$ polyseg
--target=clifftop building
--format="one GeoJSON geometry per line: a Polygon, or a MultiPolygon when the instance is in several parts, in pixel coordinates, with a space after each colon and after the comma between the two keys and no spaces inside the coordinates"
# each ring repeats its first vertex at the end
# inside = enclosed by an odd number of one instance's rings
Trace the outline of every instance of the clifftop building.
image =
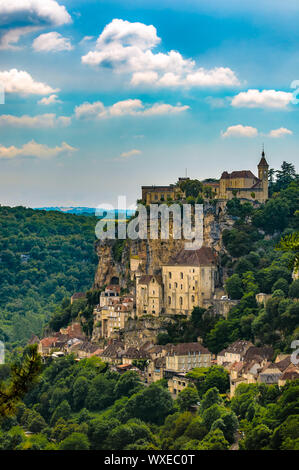
{"type": "MultiPolygon", "coordinates": [[[[268,174],[269,166],[266,160],[264,151],[263,149],[260,161],[258,165],[258,176],[256,176],[249,170],[233,171],[230,173],[226,171],[223,172],[219,181],[212,181],[206,180],[202,182],[204,187],[210,187],[215,198],[221,200],[228,200],[234,197],[242,199],[264,203],[268,198],[268,174]]],[[[161,186],[142,186],[142,201],[148,205],[154,203],[161,203],[168,200],[174,201],[184,199],[186,196],[178,184],[177,185],[161,186]]],[[[190,178],[179,178],[179,183],[188,179],[190,178]]]]}
{"type": "Polygon", "coordinates": [[[232,199],[235,195],[237,198],[255,200],[262,203],[268,199],[268,172],[269,166],[266,160],[264,151],[263,150],[261,159],[258,165],[258,178],[249,170],[235,171],[228,173],[227,171],[223,172],[220,179],[218,192],[216,188],[217,197],[220,199],[232,199]]]}

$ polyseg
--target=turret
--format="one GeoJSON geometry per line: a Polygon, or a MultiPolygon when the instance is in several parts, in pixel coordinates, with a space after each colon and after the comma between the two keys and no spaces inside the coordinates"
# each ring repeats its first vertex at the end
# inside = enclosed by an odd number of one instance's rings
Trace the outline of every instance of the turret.
{"type": "Polygon", "coordinates": [[[264,149],[263,148],[261,159],[258,165],[258,176],[259,178],[262,182],[263,194],[263,198],[265,202],[268,198],[268,172],[269,166],[266,160],[265,155],[264,149]]]}

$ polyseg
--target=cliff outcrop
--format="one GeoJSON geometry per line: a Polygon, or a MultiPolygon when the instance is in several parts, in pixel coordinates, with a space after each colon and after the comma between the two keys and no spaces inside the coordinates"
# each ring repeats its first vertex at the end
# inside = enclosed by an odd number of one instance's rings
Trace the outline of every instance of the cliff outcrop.
{"type": "MultiPolygon", "coordinates": [[[[99,288],[112,283],[119,283],[121,287],[127,288],[132,280],[131,263],[134,259],[135,268],[144,273],[152,274],[159,270],[162,265],[168,263],[171,257],[175,256],[184,246],[185,242],[183,239],[179,240],[175,240],[171,238],[164,240],[159,239],[153,240],[148,237],[146,240],[98,240],[96,246],[99,262],[95,276],[94,287],[99,288]]],[[[220,202],[214,205],[210,204],[204,204],[204,245],[213,248],[217,253],[221,253],[223,250],[221,235],[224,229],[229,228],[233,225],[234,220],[226,214],[224,207],[220,202]]]]}

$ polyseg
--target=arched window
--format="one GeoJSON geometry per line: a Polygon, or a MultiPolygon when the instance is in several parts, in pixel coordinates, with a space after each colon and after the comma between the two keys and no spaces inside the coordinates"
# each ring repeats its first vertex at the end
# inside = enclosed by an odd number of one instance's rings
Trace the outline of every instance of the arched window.
{"type": "Polygon", "coordinates": [[[195,298],[193,294],[191,297],[192,304],[193,303],[195,302],[195,298]]]}
{"type": "Polygon", "coordinates": [[[184,305],[183,304],[183,299],[181,296],[179,302],[180,302],[180,306],[184,305]]]}
{"type": "Polygon", "coordinates": [[[168,300],[168,304],[171,305],[171,297],[169,295],[168,300]]]}
{"type": "Polygon", "coordinates": [[[183,278],[183,273],[181,271],[180,276],[182,280],[183,278]]]}
{"type": "Polygon", "coordinates": [[[172,273],[170,271],[169,273],[169,279],[173,278],[172,277],[172,273]]]}

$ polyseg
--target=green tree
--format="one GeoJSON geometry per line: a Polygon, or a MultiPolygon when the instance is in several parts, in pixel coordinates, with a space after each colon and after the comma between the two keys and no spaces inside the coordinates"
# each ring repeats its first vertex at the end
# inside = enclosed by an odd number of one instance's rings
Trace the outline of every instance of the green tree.
{"type": "Polygon", "coordinates": [[[59,446],[59,450],[88,450],[89,448],[89,442],[87,437],[85,434],[74,432],[60,443],[59,446]]]}
{"type": "Polygon", "coordinates": [[[199,400],[199,397],[197,389],[193,386],[189,386],[179,392],[177,400],[177,403],[181,411],[187,411],[191,409],[194,405],[196,405],[199,400]]]}

